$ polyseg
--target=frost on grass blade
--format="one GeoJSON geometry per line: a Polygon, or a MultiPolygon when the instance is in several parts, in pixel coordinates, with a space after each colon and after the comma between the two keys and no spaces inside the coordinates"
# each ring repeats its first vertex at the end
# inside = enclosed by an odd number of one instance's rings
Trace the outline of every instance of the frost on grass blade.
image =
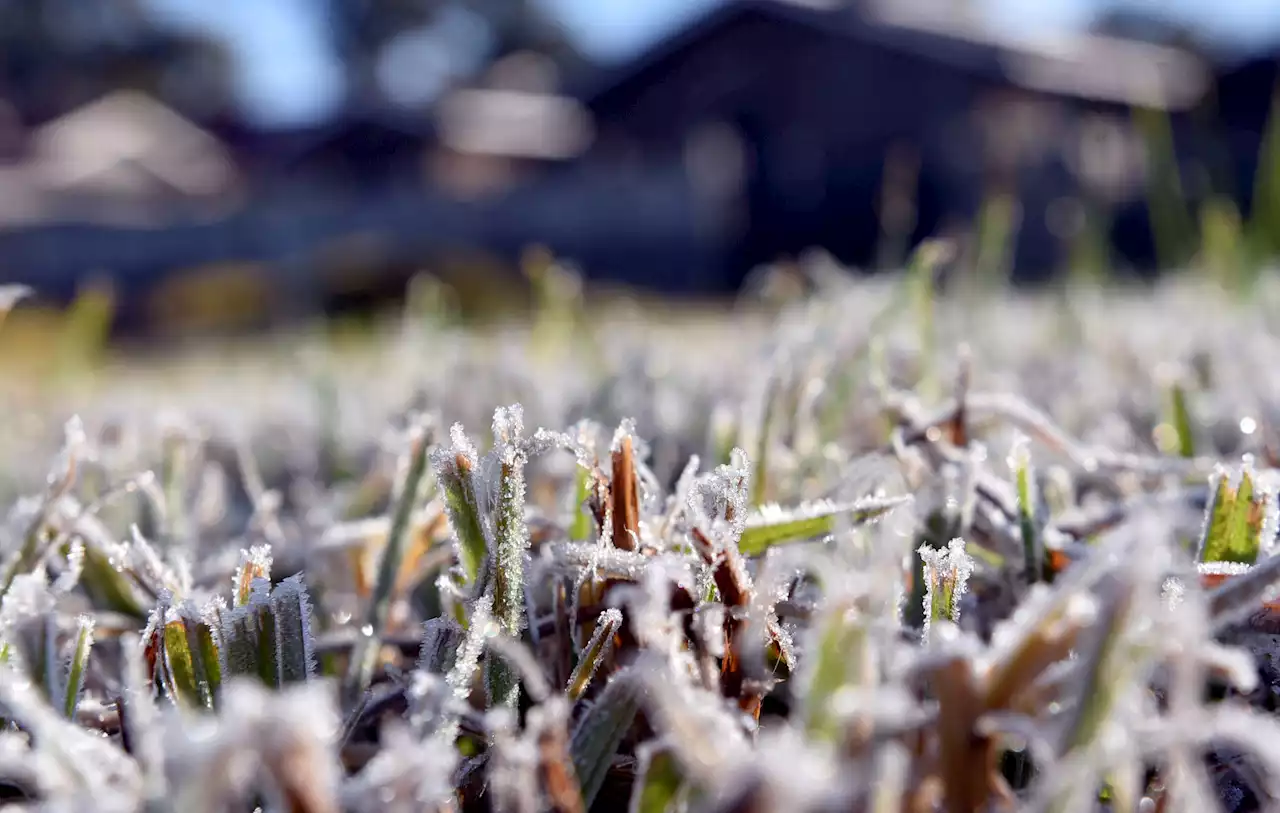
{"type": "Polygon", "coordinates": [[[449,673],[467,636],[467,631],[453,619],[441,617],[428,620],[424,625],[424,632],[416,668],[432,674],[444,675],[449,673]]]}
{"type": "Polygon", "coordinates": [[[924,611],[924,635],[927,640],[931,624],[940,621],[958,622],[960,615],[960,601],[966,590],[968,580],[975,564],[965,551],[964,539],[957,538],[950,541],[946,549],[939,550],[927,545],[921,545],[917,552],[922,559],[925,584],[924,611]]]}
{"type": "Polygon", "coordinates": [[[421,707],[421,701],[429,699],[424,696],[411,699],[411,719],[419,736],[426,736],[434,731],[434,735],[451,744],[457,738],[459,723],[456,709],[464,706],[471,694],[487,639],[497,633],[497,625],[493,619],[492,610],[493,602],[491,593],[486,593],[474,601],[465,638],[455,652],[453,662],[445,678],[447,692],[443,714],[432,714],[421,707]]]}
{"type": "Polygon", "coordinates": [[[273,613],[276,638],[277,671],[280,684],[306,681],[315,673],[314,642],[311,621],[311,602],[301,573],[287,578],[275,587],[271,596],[271,608],[273,613]]]}
{"type": "Polygon", "coordinates": [[[449,521],[454,534],[458,560],[461,565],[468,585],[474,583],[478,578],[486,557],[488,547],[482,524],[481,492],[477,489],[476,471],[479,465],[476,449],[465,433],[461,424],[454,424],[450,430],[451,446],[433,451],[431,461],[444,494],[449,521]]]}
{"type": "Polygon", "coordinates": [[[634,424],[629,420],[622,423],[616,433],[611,448],[611,476],[609,487],[612,527],[612,545],[627,552],[636,550],[639,542],[640,510],[634,450],[634,424]]]}
{"type": "Polygon", "coordinates": [[[622,613],[616,608],[609,608],[603,612],[597,620],[595,629],[587,646],[582,653],[566,687],[566,694],[571,701],[575,701],[583,696],[599,666],[606,658],[613,643],[613,639],[622,623],[622,613]]]}
{"type": "Polygon", "coordinates": [[[270,584],[264,579],[257,579],[253,582],[248,602],[222,614],[222,629],[220,637],[222,643],[221,674],[223,678],[255,676],[267,686],[275,687],[280,683],[278,650],[275,618],[270,596],[270,584]]]}
{"type": "MultiPolygon", "coordinates": [[[[493,600],[495,617],[503,634],[519,639],[524,623],[524,560],[530,545],[530,535],[524,517],[526,487],[524,473],[526,454],[522,447],[523,415],[521,405],[496,410],[493,421],[493,431],[498,467],[498,494],[494,512],[493,600]]],[[[489,657],[488,662],[488,685],[491,704],[514,708],[518,697],[519,684],[512,666],[501,657],[489,657]]]]}
{"type": "Polygon", "coordinates": [[[182,617],[177,612],[170,610],[162,629],[164,666],[177,693],[175,701],[179,700],[191,706],[204,706],[205,699],[202,692],[201,683],[191,651],[182,617]]]}
{"type": "Polygon", "coordinates": [[[76,710],[79,704],[93,642],[94,622],[91,616],[81,615],[78,620],[76,637],[66,675],[63,708],[65,716],[69,719],[74,719],[76,710]]]}
{"type": "Polygon", "coordinates": [[[633,674],[628,671],[614,675],[599,696],[582,714],[573,733],[571,747],[576,774],[581,784],[582,793],[587,809],[591,806],[604,783],[610,766],[626,734],[631,727],[639,707],[637,696],[639,687],[633,674]]]}
{"type": "Polygon", "coordinates": [[[1249,565],[1255,564],[1262,549],[1270,546],[1271,540],[1264,540],[1263,531],[1270,512],[1270,504],[1276,500],[1275,496],[1258,487],[1251,466],[1246,463],[1235,477],[1219,468],[1210,478],[1211,496],[1207,504],[1198,558],[1200,562],[1234,562],[1249,565]]]}
{"type": "Polygon", "coordinates": [[[1042,536],[1042,529],[1038,520],[1039,497],[1031,460],[1029,439],[1022,432],[1017,432],[1008,459],[1008,464],[1014,481],[1019,529],[1023,548],[1024,577],[1027,584],[1033,584],[1041,580],[1046,567],[1046,557],[1042,536]]]}
{"type": "Polygon", "coordinates": [[[854,525],[875,521],[902,504],[910,501],[910,496],[896,497],[870,497],[847,503],[819,501],[788,510],[775,505],[763,506],[747,518],[738,546],[743,555],[753,556],[762,554],[771,547],[782,544],[805,541],[823,537],[832,533],[842,517],[854,525]]]}
{"type": "Polygon", "coordinates": [[[264,579],[269,580],[272,561],[270,545],[253,546],[249,551],[242,550],[233,581],[233,593],[234,607],[243,606],[249,602],[253,582],[257,579],[264,579]]]}
{"type": "Polygon", "coordinates": [[[221,617],[226,608],[223,600],[219,597],[208,603],[194,624],[188,620],[188,632],[189,640],[194,637],[193,648],[199,658],[208,687],[210,698],[214,705],[220,689],[222,677],[222,668],[221,617]]]}
{"type": "Polygon", "coordinates": [[[397,576],[400,572],[411,531],[413,514],[419,498],[427,467],[429,432],[421,423],[413,425],[409,440],[409,446],[400,461],[401,469],[396,495],[392,506],[387,540],[380,554],[377,576],[366,610],[362,634],[353,651],[344,684],[346,698],[351,701],[360,696],[371,683],[382,644],[382,638],[391,606],[397,576]]]}

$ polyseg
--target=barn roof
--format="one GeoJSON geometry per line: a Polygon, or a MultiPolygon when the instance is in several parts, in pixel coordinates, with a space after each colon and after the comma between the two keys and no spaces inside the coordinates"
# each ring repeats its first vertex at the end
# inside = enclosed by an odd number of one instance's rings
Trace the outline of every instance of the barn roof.
{"type": "Polygon", "coordinates": [[[1177,110],[1192,106],[1202,97],[1209,85],[1208,70],[1192,55],[1176,49],[1110,37],[1075,35],[1031,40],[1000,37],[987,29],[942,13],[947,4],[902,0],[870,0],[858,8],[815,0],[727,0],[631,61],[582,88],[582,99],[595,110],[609,105],[614,100],[624,100],[679,59],[734,26],[749,21],[761,21],[838,39],[852,46],[874,47],[931,61],[943,67],[1045,93],[1104,102],[1177,110]]]}

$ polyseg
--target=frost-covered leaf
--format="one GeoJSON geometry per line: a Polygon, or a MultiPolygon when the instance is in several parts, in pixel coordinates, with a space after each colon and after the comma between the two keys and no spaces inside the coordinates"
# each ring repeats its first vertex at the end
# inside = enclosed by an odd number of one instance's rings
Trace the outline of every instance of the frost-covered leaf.
{"type": "Polygon", "coordinates": [[[186,627],[181,616],[175,613],[164,623],[162,631],[164,666],[177,693],[176,698],[192,706],[198,706],[206,704],[206,699],[188,641],[186,627]]]}
{"type": "Polygon", "coordinates": [[[451,671],[457,656],[467,637],[467,631],[453,619],[438,617],[427,621],[424,626],[424,632],[417,665],[418,669],[434,674],[444,675],[451,671]]]}
{"type": "Polygon", "coordinates": [[[855,525],[875,521],[902,504],[910,501],[910,497],[869,497],[849,503],[815,502],[790,510],[775,506],[764,506],[747,517],[746,524],[738,543],[739,550],[746,556],[759,556],[770,548],[782,544],[805,541],[824,537],[832,533],[841,520],[855,525]]]}
{"type": "Polygon", "coordinates": [[[64,684],[63,710],[68,719],[74,719],[83,689],[93,642],[94,622],[91,617],[83,615],[78,618],[77,630],[64,684]]]}
{"type": "Polygon", "coordinates": [[[923,562],[923,576],[925,583],[924,612],[924,634],[927,638],[932,623],[941,621],[958,622],[960,617],[960,601],[966,590],[968,581],[974,566],[972,558],[966,553],[964,539],[956,538],[949,542],[947,548],[939,550],[923,544],[917,551],[923,562]]]}
{"type": "Polygon", "coordinates": [[[247,551],[242,550],[240,558],[233,581],[233,606],[239,607],[249,603],[253,583],[259,579],[269,581],[272,562],[270,545],[255,546],[247,551]]]}
{"type": "Polygon", "coordinates": [[[1249,565],[1256,563],[1263,546],[1270,548],[1272,540],[1263,540],[1264,522],[1277,497],[1265,490],[1259,489],[1250,466],[1246,465],[1239,472],[1238,476],[1232,476],[1223,470],[1216,471],[1210,479],[1211,497],[1206,507],[1203,533],[1200,543],[1199,562],[1234,562],[1249,565]]]}
{"type": "Polygon", "coordinates": [[[1032,464],[1028,438],[1019,431],[1015,436],[1008,463],[1012,475],[1016,497],[1018,522],[1023,551],[1023,573],[1026,584],[1030,585],[1042,580],[1042,576],[1049,573],[1046,549],[1044,545],[1040,506],[1041,497],[1036,482],[1032,464]]]}
{"type": "Polygon", "coordinates": [[[601,614],[586,648],[582,652],[570,678],[565,692],[571,701],[577,701],[585,692],[601,663],[607,656],[612,646],[614,638],[622,623],[622,614],[617,608],[610,608],[601,614]]]}
{"type": "Polygon", "coordinates": [[[479,463],[475,447],[465,434],[461,424],[454,424],[450,431],[451,447],[436,450],[430,457],[444,495],[450,524],[454,534],[458,560],[468,583],[475,583],[488,554],[488,544],[483,530],[482,515],[484,508],[480,503],[481,492],[477,488],[476,473],[479,463]]]}
{"type": "MultiPolygon", "coordinates": [[[[392,510],[387,540],[381,552],[377,578],[365,614],[362,636],[352,655],[345,686],[347,699],[359,697],[371,682],[391,605],[396,581],[410,534],[413,516],[419,497],[427,467],[430,440],[425,426],[416,423],[409,439],[409,446],[402,464],[402,473],[392,510]]],[[[299,652],[290,656],[295,660],[299,652]]]]}
{"type": "MultiPolygon", "coordinates": [[[[525,520],[525,496],[526,488],[524,470],[527,458],[523,445],[523,412],[520,404],[496,411],[493,420],[496,463],[498,469],[497,498],[494,507],[494,530],[493,583],[494,613],[502,634],[518,639],[523,630],[525,607],[524,584],[524,561],[530,545],[530,535],[525,520]]],[[[489,658],[487,676],[490,704],[514,708],[518,699],[519,683],[512,667],[504,658],[489,658]]]]}
{"type": "Polygon", "coordinates": [[[314,674],[316,666],[311,615],[311,601],[301,574],[296,574],[281,581],[272,591],[271,603],[276,639],[277,672],[280,685],[306,681],[314,674]]]}
{"type": "Polygon", "coordinates": [[[611,450],[611,476],[609,490],[612,544],[621,550],[636,551],[639,541],[640,521],[640,510],[634,451],[634,425],[625,421],[615,435],[611,450]]]}
{"type": "Polygon", "coordinates": [[[614,676],[596,699],[581,715],[572,736],[572,751],[575,769],[586,805],[590,808],[605,781],[610,766],[624,737],[632,725],[639,707],[637,692],[639,688],[632,674],[624,672],[614,676]]]}

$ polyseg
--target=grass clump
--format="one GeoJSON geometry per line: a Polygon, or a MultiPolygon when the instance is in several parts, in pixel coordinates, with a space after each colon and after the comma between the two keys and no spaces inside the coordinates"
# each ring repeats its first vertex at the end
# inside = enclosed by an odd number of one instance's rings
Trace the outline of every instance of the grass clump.
{"type": "Polygon", "coordinates": [[[746,304],[679,324],[606,310],[476,333],[441,320],[407,319],[360,365],[336,355],[296,373],[292,355],[163,387],[134,367],[62,399],[14,406],[0,478],[6,509],[0,559],[0,790],[31,809],[261,811],[830,811],[1269,809],[1277,797],[1274,643],[1278,405],[1261,372],[1280,348],[1260,308],[1182,280],[1146,295],[949,298],[929,253],[906,281],[888,285],[814,271],[811,294],[767,309],[746,304]],[[1147,373],[1164,365],[1213,373],[1171,388],[1147,373]],[[184,423],[158,417],[157,392],[184,423]]]}

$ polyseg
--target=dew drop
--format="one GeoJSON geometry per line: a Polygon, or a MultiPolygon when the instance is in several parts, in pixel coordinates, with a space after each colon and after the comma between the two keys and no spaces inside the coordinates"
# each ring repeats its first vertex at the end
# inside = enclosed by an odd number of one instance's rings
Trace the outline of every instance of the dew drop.
{"type": "Polygon", "coordinates": [[[1249,416],[1245,416],[1240,419],[1239,424],[1240,433],[1247,435],[1253,434],[1257,428],[1257,423],[1255,419],[1249,416]]]}

